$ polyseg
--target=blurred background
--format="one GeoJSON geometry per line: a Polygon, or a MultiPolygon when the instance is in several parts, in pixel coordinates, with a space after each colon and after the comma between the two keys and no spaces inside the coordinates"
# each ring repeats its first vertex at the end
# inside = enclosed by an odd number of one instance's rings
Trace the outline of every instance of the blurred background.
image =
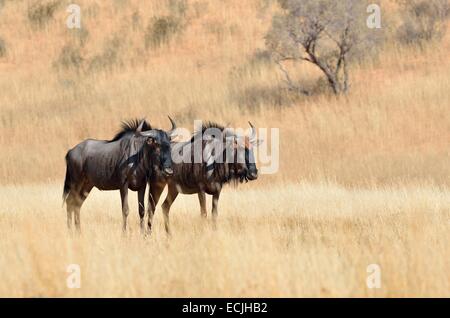
{"type": "Polygon", "coordinates": [[[62,182],[64,174],[64,156],[66,151],[85,138],[109,139],[115,134],[122,120],[145,116],[155,127],[170,128],[166,115],[171,115],[179,124],[193,130],[193,119],[211,120],[237,127],[246,127],[249,119],[258,127],[280,128],[280,172],[260,179],[258,186],[275,181],[328,180],[348,186],[361,185],[429,182],[444,185],[449,184],[450,96],[450,69],[447,1],[380,1],[381,29],[369,30],[369,36],[376,36],[377,41],[363,48],[348,67],[349,87],[347,94],[333,94],[324,75],[317,66],[307,62],[287,61],[280,68],[269,41],[274,29],[272,21],[287,12],[282,6],[290,1],[258,0],[240,1],[172,0],[150,1],[119,0],[109,1],[78,1],[81,11],[81,29],[69,29],[66,25],[68,1],[15,1],[1,0],[0,9],[0,184],[19,184],[52,181],[62,182]],[[284,71],[288,71],[291,82],[308,90],[308,95],[300,94],[288,85],[284,71]]]}

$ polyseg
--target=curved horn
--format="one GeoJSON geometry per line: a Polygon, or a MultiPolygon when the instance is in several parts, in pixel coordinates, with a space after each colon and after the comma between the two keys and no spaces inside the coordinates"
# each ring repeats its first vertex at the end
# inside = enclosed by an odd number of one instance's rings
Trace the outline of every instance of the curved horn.
{"type": "Polygon", "coordinates": [[[177,136],[174,133],[177,128],[177,126],[173,119],[169,116],[168,117],[171,123],[172,127],[167,133],[169,136],[173,138],[177,136]]]}
{"type": "Polygon", "coordinates": [[[174,131],[177,127],[175,123],[171,117],[169,115],[168,117],[172,125],[172,127],[170,131],[174,131]]]}
{"type": "Polygon", "coordinates": [[[250,141],[252,141],[256,140],[256,130],[255,128],[250,121],[248,122],[251,128],[251,133],[249,137],[250,141]]]}

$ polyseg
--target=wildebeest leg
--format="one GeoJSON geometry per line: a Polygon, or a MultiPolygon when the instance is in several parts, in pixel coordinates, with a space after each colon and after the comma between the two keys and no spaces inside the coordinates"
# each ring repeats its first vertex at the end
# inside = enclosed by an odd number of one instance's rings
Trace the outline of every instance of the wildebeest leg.
{"type": "Polygon", "coordinates": [[[156,206],[163,191],[164,190],[165,184],[155,184],[153,183],[150,188],[149,194],[148,211],[148,231],[149,235],[151,233],[152,223],[153,217],[156,210],[156,206]]]}
{"type": "Polygon", "coordinates": [[[178,194],[178,191],[174,185],[169,184],[167,196],[162,206],[164,218],[165,227],[166,233],[170,235],[169,218],[169,214],[170,208],[172,204],[176,198],[178,194]]]}
{"type": "Polygon", "coordinates": [[[198,197],[200,205],[201,212],[201,216],[204,218],[206,218],[207,217],[206,202],[205,192],[204,191],[200,191],[199,193],[198,191],[198,197]]]}
{"type": "Polygon", "coordinates": [[[67,226],[70,231],[72,227],[72,222],[75,204],[75,198],[73,193],[71,191],[68,196],[66,200],[67,218],[67,226]]]}
{"type": "Polygon", "coordinates": [[[127,222],[127,217],[129,213],[128,198],[128,184],[126,183],[121,187],[120,191],[122,206],[123,226],[123,232],[126,232],[127,222]]]}
{"type": "Polygon", "coordinates": [[[67,226],[69,230],[71,230],[72,222],[73,208],[68,206],[67,207],[67,226]]]}
{"type": "Polygon", "coordinates": [[[81,233],[80,213],[80,206],[76,205],[74,209],[74,216],[75,228],[78,233],[81,233]]]}
{"type": "Polygon", "coordinates": [[[74,219],[76,231],[80,231],[80,208],[81,206],[79,194],[74,191],[69,194],[69,195],[66,202],[67,206],[67,225],[69,230],[71,230],[72,226],[72,219],[74,219]]]}
{"type": "Polygon", "coordinates": [[[93,187],[93,185],[92,185],[87,182],[85,182],[82,187],[80,192],[79,193],[76,198],[76,204],[74,209],[74,213],[75,227],[78,232],[81,232],[80,211],[81,207],[89,194],[93,187]]]}
{"type": "Polygon", "coordinates": [[[140,223],[141,233],[144,234],[144,225],[145,209],[145,205],[144,201],[145,197],[145,187],[142,189],[138,190],[138,206],[139,204],[138,210],[139,208],[140,223]]]}
{"type": "Polygon", "coordinates": [[[213,194],[212,207],[212,212],[213,226],[216,227],[216,225],[218,214],[218,203],[220,195],[220,191],[217,191],[217,192],[213,194]]]}

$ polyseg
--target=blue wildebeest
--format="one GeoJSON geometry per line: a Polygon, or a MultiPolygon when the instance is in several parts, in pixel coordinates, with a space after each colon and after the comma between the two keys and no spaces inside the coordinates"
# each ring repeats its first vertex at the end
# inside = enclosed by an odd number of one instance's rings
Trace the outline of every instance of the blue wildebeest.
{"type": "Polygon", "coordinates": [[[257,179],[258,175],[253,152],[253,146],[260,142],[256,137],[256,129],[249,123],[251,127],[251,136],[239,136],[229,129],[212,122],[202,125],[202,129],[198,132],[187,142],[172,143],[173,174],[171,179],[156,173],[150,177],[150,207],[149,218],[153,217],[158,202],[164,187],[168,185],[168,194],[162,205],[166,232],[170,234],[169,223],[169,209],[179,193],[188,194],[193,194],[197,193],[202,217],[207,217],[206,202],[206,194],[213,195],[212,210],[213,223],[215,226],[218,213],[218,202],[223,185],[231,182],[235,183],[257,179]],[[182,162],[175,162],[174,157],[181,153],[183,158],[182,162]],[[194,159],[199,153],[203,158],[199,161],[194,159]]]}
{"type": "Polygon", "coordinates": [[[145,189],[151,175],[157,173],[167,177],[173,175],[170,147],[170,139],[176,126],[169,116],[173,128],[168,132],[158,129],[152,129],[145,120],[134,120],[122,123],[122,130],[110,141],[88,139],[80,143],[67,152],[66,159],[66,172],[63,195],[63,200],[67,206],[67,227],[71,228],[73,214],[76,229],[80,231],[80,208],[94,186],[101,190],[120,190],[123,220],[123,230],[126,230],[129,209],[128,204],[128,189],[138,192],[139,210],[141,221],[141,227],[143,231],[145,214],[144,203],[145,189]]]}

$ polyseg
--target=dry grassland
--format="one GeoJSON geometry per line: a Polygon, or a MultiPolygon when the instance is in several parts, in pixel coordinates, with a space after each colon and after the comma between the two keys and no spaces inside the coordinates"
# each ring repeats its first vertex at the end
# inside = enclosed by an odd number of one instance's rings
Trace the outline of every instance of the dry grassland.
{"type": "MultiPolygon", "coordinates": [[[[450,37],[422,50],[386,45],[378,59],[353,66],[351,94],[344,97],[321,95],[291,99],[282,88],[282,76],[272,64],[252,59],[256,50],[264,48],[264,36],[276,6],[264,1],[189,1],[185,27],[170,43],[158,49],[145,49],[144,37],[150,17],[170,13],[168,1],[85,1],[81,1],[83,29],[89,31],[84,44],[65,25],[65,0],[57,10],[52,20],[40,29],[31,25],[27,16],[28,1],[7,1],[0,11],[0,36],[6,43],[7,54],[0,63],[0,296],[137,296],[289,296],[335,297],[450,296],[450,286],[450,37]],[[67,232],[61,199],[66,151],[85,138],[109,139],[115,133],[122,119],[145,116],[154,126],[169,127],[167,113],[192,131],[193,119],[210,119],[244,128],[249,119],[259,127],[280,128],[280,169],[275,175],[262,175],[257,181],[224,190],[219,206],[219,227],[213,231],[210,222],[201,220],[196,196],[180,196],[171,209],[172,238],[168,240],[163,230],[161,210],[157,210],[155,231],[149,239],[143,239],[138,230],[137,201],[134,194],[130,196],[130,234],[122,237],[119,193],[93,191],[82,208],[82,236],[72,236],[67,232]],[[62,47],[69,44],[78,48],[87,63],[78,71],[58,68],[57,63],[62,47]],[[117,39],[112,48],[116,56],[106,68],[86,70],[89,61],[110,50],[110,39],[117,39]],[[378,264],[381,268],[383,286],[379,289],[367,289],[368,264],[378,264]],[[67,289],[67,265],[80,264],[82,281],[81,289],[67,289]]],[[[305,69],[299,77],[315,80],[319,74],[313,69],[305,69]]],[[[395,5],[390,1],[383,1],[385,8],[395,16],[395,5]]]]}

